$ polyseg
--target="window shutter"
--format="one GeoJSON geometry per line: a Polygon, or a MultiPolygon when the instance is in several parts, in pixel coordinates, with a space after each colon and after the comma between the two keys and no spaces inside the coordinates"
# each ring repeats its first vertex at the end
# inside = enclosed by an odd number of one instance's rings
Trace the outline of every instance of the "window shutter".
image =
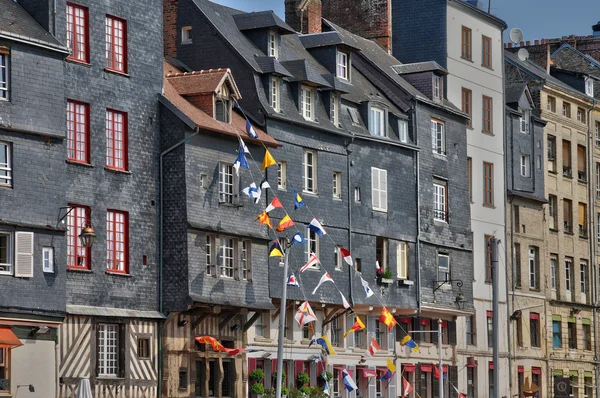
{"type": "MultiPolygon", "coordinates": [[[[354,346],[354,333],[350,333],[346,338],[346,344],[348,348],[353,348],[354,346]]],[[[343,329],[344,332],[350,328],[353,325],[354,321],[354,316],[349,314],[346,318],[346,328],[343,329]]]]}
{"type": "MultiPolygon", "coordinates": [[[[388,343],[388,350],[393,353],[394,352],[395,340],[395,330],[400,328],[399,327],[395,326],[391,332],[387,332],[387,325],[386,327],[386,331],[385,335],[387,339],[388,343]]],[[[395,395],[388,395],[391,397],[395,397],[395,395]]]]}
{"type": "MultiPolygon", "coordinates": [[[[294,376],[293,374],[294,380],[293,378],[294,381],[298,379],[297,378],[298,374],[304,371],[304,362],[301,360],[295,360],[294,363],[294,376]]],[[[290,376],[291,375],[288,375],[288,379],[290,376]]],[[[300,387],[302,386],[297,386],[300,387]]]]}
{"type": "Polygon", "coordinates": [[[376,209],[380,208],[379,187],[380,183],[378,170],[374,168],[372,168],[372,206],[375,210],[376,209]]]}
{"type": "Polygon", "coordinates": [[[33,277],[33,269],[34,233],[30,232],[15,232],[15,254],[16,252],[15,261],[15,277],[20,277],[29,278],[33,277]]]}
{"type": "MultiPolygon", "coordinates": [[[[367,315],[366,320],[366,342],[365,347],[369,347],[371,343],[371,339],[375,337],[375,333],[377,325],[376,324],[376,318],[367,315]]],[[[388,347],[384,344],[380,344],[382,349],[386,349],[388,347]]]]}
{"type": "Polygon", "coordinates": [[[257,359],[255,358],[248,358],[248,374],[249,374],[256,369],[257,365],[257,359]]]}
{"type": "Polygon", "coordinates": [[[125,378],[126,373],[126,363],[125,359],[126,345],[126,335],[127,329],[126,324],[119,324],[118,327],[119,332],[118,351],[119,355],[118,360],[118,371],[119,377],[125,378]]]}
{"type": "Polygon", "coordinates": [[[386,210],[387,212],[387,170],[380,170],[380,187],[379,185],[380,191],[380,205],[382,210],[386,210]]]}
{"type": "Polygon", "coordinates": [[[450,345],[456,345],[457,343],[456,321],[448,321],[448,340],[450,345]]]}
{"type": "MultiPolygon", "coordinates": [[[[369,382],[371,380],[367,378],[365,381],[368,382],[368,395],[366,396],[371,397],[375,397],[377,396],[376,391],[376,383],[374,382],[369,382]]],[[[377,371],[375,366],[369,366],[369,368],[368,369],[377,371]]],[[[395,397],[395,394],[394,396],[390,395],[388,396],[391,397],[395,397]]]]}

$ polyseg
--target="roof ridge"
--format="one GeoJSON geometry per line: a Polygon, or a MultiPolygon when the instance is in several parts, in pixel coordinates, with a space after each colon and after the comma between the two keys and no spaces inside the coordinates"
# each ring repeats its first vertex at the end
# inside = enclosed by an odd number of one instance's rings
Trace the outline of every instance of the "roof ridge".
{"type": "Polygon", "coordinates": [[[173,73],[167,74],[167,77],[180,77],[189,76],[206,75],[214,73],[223,72],[228,72],[230,68],[219,68],[215,69],[202,70],[198,71],[186,72],[173,73]]]}

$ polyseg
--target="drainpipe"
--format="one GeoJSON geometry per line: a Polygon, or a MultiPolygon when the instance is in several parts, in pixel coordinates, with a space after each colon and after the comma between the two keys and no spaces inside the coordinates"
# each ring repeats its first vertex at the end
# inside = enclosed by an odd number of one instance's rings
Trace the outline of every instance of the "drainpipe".
{"type": "MultiPolygon", "coordinates": [[[[352,195],[351,186],[350,169],[351,165],[350,156],[352,152],[349,148],[354,140],[354,135],[350,141],[345,147],[346,152],[347,156],[347,179],[348,199],[347,203],[348,207],[348,229],[349,233],[348,240],[348,249],[352,254],[352,214],[351,210],[352,202],[352,195]]],[[[353,287],[352,289],[353,281],[353,270],[349,266],[349,295],[350,303],[353,307],[354,302],[353,299],[353,287]]]]}
{"type": "MultiPolygon", "coordinates": [[[[421,296],[422,292],[421,283],[421,265],[420,246],[421,232],[420,227],[421,223],[420,204],[420,163],[419,151],[415,151],[416,175],[416,195],[417,215],[416,219],[417,223],[416,228],[417,228],[417,232],[415,248],[417,271],[417,314],[420,315],[422,311],[422,303],[421,296]]],[[[418,147],[418,134],[417,111],[418,103],[414,100],[414,107],[412,112],[413,116],[413,133],[415,144],[418,147]]]]}
{"type": "Polygon", "coordinates": [[[52,32],[55,37],[56,37],[56,25],[57,7],[56,0],[54,0],[52,1],[53,7],[53,12],[52,17],[53,15],[52,28],[52,32]]]}
{"type": "MultiPolygon", "coordinates": [[[[193,137],[198,135],[200,131],[198,127],[195,127],[194,133],[178,142],[160,154],[159,169],[160,200],[159,213],[159,293],[158,297],[159,303],[159,312],[163,314],[163,228],[163,210],[164,206],[163,197],[163,159],[165,155],[171,152],[175,149],[189,141],[193,137]]],[[[162,377],[163,369],[162,346],[162,327],[158,327],[158,359],[159,363],[158,370],[158,388],[157,395],[158,397],[162,396],[162,377]]]]}
{"type": "MultiPolygon", "coordinates": [[[[508,266],[506,266],[506,283],[507,305],[507,342],[509,366],[509,396],[512,396],[512,363],[514,359],[514,355],[512,355],[511,334],[510,335],[511,321],[511,310],[508,304],[509,287],[508,284],[508,266]]],[[[513,277],[511,285],[511,289],[513,293],[511,298],[513,310],[515,307],[515,274],[516,274],[514,258],[515,258],[514,247],[514,221],[513,206],[514,196],[511,196],[510,201],[510,207],[512,216],[508,220],[511,233],[510,246],[512,255],[511,258],[511,272],[513,277]]],[[[506,167],[506,151],[505,154],[505,170],[510,170],[511,186],[514,190],[514,168],[512,167],[514,164],[514,131],[512,118],[506,130],[510,130],[510,155],[511,167],[506,167]]],[[[530,122],[530,132],[533,140],[533,130],[530,122]]],[[[532,171],[534,173],[535,169],[534,167],[532,171]]]]}

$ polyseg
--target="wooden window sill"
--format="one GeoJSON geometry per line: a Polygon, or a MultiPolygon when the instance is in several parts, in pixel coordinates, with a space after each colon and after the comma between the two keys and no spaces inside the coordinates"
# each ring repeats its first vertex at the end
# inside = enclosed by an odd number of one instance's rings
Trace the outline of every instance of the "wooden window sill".
{"type": "Polygon", "coordinates": [[[68,164],[74,165],[91,168],[96,167],[92,165],[92,164],[80,161],[73,160],[67,159],[66,162],[68,164]]]}
{"type": "Polygon", "coordinates": [[[87,268],[71,267],[67,267],[67,272],[86,273],[92,273],[92,270],[87,268]]]}
{"type": "Polygon", "coordinates": [[[68,57],[64,60],[69,63],[76,64],[83,66],[90,67],[92,66],[90,62],[89,62],[68,57]]]}
{"type": "Polygon", "coordinates": [[[105,67],[104,70],[107,73],[111,73],[111,74],[123,76],[129,78],[130,76],[127,72],[121,71],[116,70],[105,67]]]}
{"type": "Polygon", "coordinates": [[[132,277],[132,275],[128,273],[113,271],[107,270],[104,272],[108,275],[112,275],[122,277],[132,277]]]}
{"type": "Polygon", "coordinates": [[[107,171],[118,174],[123,174],[130,175],[132,174],[131,171],[126,170],[122,169],[113,168],[113,167],[106,166],[103,168],[107,171]]]}

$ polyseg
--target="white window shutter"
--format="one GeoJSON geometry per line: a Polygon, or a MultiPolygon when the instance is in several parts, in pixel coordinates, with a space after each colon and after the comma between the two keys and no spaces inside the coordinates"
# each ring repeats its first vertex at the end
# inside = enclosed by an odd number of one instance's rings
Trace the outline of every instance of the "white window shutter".
{"type": "Polygon", "coordinates": [[[379,176],[378,169],[374,168],[372,168],[372,205],[373,209],[379,209],[380,207],[379,192],[379,176]]]}
{"type": "Polygon", "coordinates": [[[432,147],[435,151],[437,148],[437,129],[436,124],[433,120],[431,123],[432,137],[432,147]]]}
{"type": "Polygon", "coordinates": [[[16,232],[15,237],[15,277],[20,277],[29,278],[33,277],[33,262],[34,240],[34,233],[30,232],[16,232]]]}
{"type": "Polygon", "coordinates": [[[380,205],[382,210],[387,211],[387,170],[380,170],[380,201],[380,205]]]}

